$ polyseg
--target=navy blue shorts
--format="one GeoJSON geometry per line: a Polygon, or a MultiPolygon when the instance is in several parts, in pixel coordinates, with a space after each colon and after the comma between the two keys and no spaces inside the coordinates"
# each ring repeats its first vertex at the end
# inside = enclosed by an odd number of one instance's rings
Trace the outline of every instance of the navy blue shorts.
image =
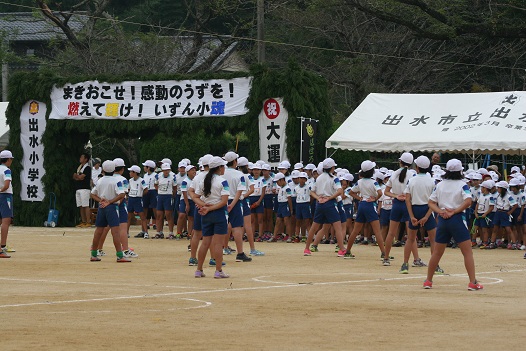
{"type": "MultiPolygon", "coordinates": [[[[484,218],[481,218],[475,219],[475,225],[481,228],[493,228],[494,225],[493,224],[494,213],[492,211],[487,217],[492,221],[488,221],[484,218]]],[[[481,215],[483,214],[479,214],[479,216],[481,215]]]]}
{"type": "Polygon", "coordinates": [[[203,237],[207,237],[215,235],[224,235],[228,233],[228,219],[229,217],[226,206],[217,210],[212,211],[201,217],[202,223],[202,232],[203,237]]]}
{"type": "Polygon", "coordinates": [[[337,202],[338,211],[340,215],[340,222],[342,223],[346,223],[347,217],[345,213],[344,206],[343,208],[343,204],[340,200],[340,202],[337,202]]]}
{"type": "MultiPolygon", "coordinates": [[[[173,203],[173,211],[174,213],[179,211],[180,207],[181,199],[181,195],[177,194],[176,193],[173,203]]],[[[182,202],[184,202],[183,200],[182,202]]]]}
{"type": "Polygon", "coordinates": [[[310,203],[306,202],[308,203],[297,203],[296,206],[296,213],[295,215],[297,220],[307,219],[311,219],[312,217],[311,208],[310,203]]]}
{"type": "Polygon", "coordinates": [[[316,200],[312,199],[311,200],[310,204],[311,208],[311,213],[314,214],[316,210],[317,202],[316,200]]]}
{"type": "Polygon", "coordinates": [[[273,211],[277,213],[278,211],[278,204],[277,195],[273,195],[273,211]]]}
{"type": "Polygon", "coordinates": [[[243,217],[250,216],[252,212],[251,212],[249,200],[250,199],[246,198],[242,200],[241,199],[243,210],[243,217]]]}
{"type": "Polygon", "coordinates": [[[513,216],[511,224],[514,225],[521,225],[523,224],[523,220],[521,218],[521,222],[519,224],[518,219],[521,210],[520,207],[518,207],[512,212],[512,216],[513,216]]]}
{"type": "MultiPolygon", "coordinates": [[[[267,195],[266,194],[263,200],[260,204],[260,205],[254,208],[250,208],[251,213],[261,214],[264,213],[264,209],[266,208],[264,205],[265,201],[267,195]]],[[[250,195],[249,200],[251,206],[250,207],[259,200],[260,196],[251,196],[250,195]]]]}
{"type": "Polygon", "coordinates": [[[369,223],[380,219],[379,218],[377,211],[377,206],[376,202],[372,202],[362,201],[359,204],[358,208],[357,215],[355,222],[358,223],[369,223]]]}
{"type": "Polygon", "coordinates": [[[380,212],[379,220],[381,226],[389,226],[390,222],[390,218],[391,210],[386,210],[382,208],[380,212]]]}
{"type": "Polygon", "coordinates": [[[502,211],[498,210],[495,213],[493,221],[493,225],[496,226],[503,227],[507,227],[511,226],[511,223],[509,219],[509,216],[506,211],[502,211]]]}
{"type": "Polygon", "coordinates": [[[438,216],[438,223],[436,235],[435,242],[443,244],[446,244],[450,242],[452,237],[458,244],[467,240],[471,240],[470,233],[467,225],[466,218],[464,213],[458,213],[447,219],[438,216]]]}
{"type": "Polygon", "coordinates": [[[127,205],[125,200],[123,200],[119,205],[119,223],[127,223],[128,217],[128,212],[127,205]]]}
{"type": "MultiPolygon", "coordinates": [[[[195,204],[193,200],[188,199],[189,207],[188,216],[191,217],[194,215],[195,208],[195,204]]],[[[183,198],[180,202],[179,208],[179,212],[182,213],[186,213],[186,203],[183,198]]]]}
{"type": "Polygon", "coordinates": [[[341,221],[340,213],[339,213],[336,201],[334,199],[321,204],[317,203],[315,212],[313,222],[320,224],[330,224],[341,221]]]}
{"type": "Polygon", "coordinates": [[[278,203],[278,208],[276,213],[276,217],[279,218],[283,218],[292,216],[289,208],[288,202],[280,202],[282,203],[278,203]]]}
{"type": "Polygon", "coordinates": [[[166,195],[158,195],[157,204],[157,205],[156,209],[160,211],[173,211],[173,196],[169,194],[164,194],[166,195]]]}
{"type": "MultiPolygon", "coordinates": [[[[428,209],[429,211],[429,206],[427,205],[413,205],[412,208],[413,213],[416,219],[420,220],[421,219],[426,216],[428,209]]],[[[428,231],[432,230],[436,228],[436,221],[434,217],[434,213],[431,213],[430,217],[428,219],[424,225],[425,230],[428,231]]],[[[408,222],[408,226],[410,229],[417,230],[421,227],[417,226],[413,226],[410,220],[408,222]]]]}
{"type": "Polygon", "coordinates": [[[157,207],[157,190],[153,189],[149,189],[147,193],[143,196],[143,204],[144,208],[151,208],[156,209],[157,207]]]}
{"type": "Polygon", "coordinates": [[[264,196],[263,203],[264,209],[273,209],[274,205],[274,198],[273,194],[265,194],[264,196]]]}
{"type": "MultiPolygon", "coordinates": [[[[234,207],[231,210],[228,214],[228,223],[230,223],[232,227],[233,228],[244,227],[243,208],[242,200],[238,200],[234,207]]],[[[228,200],[228,204],[232,204],[230,203],[234,200],[228,200]]],[[[203,226],[203,230],[204,232],[204,228],[203,226]]]]}
{"type": "Polygon", "coordinates": [[[13,216],[13,195],[11,194],[5,193],[1,193],[0,196],[0,217],[3,218],[12,218],[13,216]]]}
{"type": "Polygon", "coordinates": [[[199,214],[197,206],[194,205],[194,215],[193,219],[194,227],[193,225],[194,230],[198,231],[202,231],[202,216],[199,214]]]}
{"type": "Polygon", "coordinates": [[[143,205],[143,201],[142,197],[129,197],[128,200],[128,212],[133,213],[133,212],[138,213],[139,213],[143,212],[144,208],[143,205]]]}
{"type": "Polygon", "coordinates": [[[119,206],[115,204],[111,204],[104,208],[99,208],[97,212],[96,222],[95,223],[96,227],[105,227],[109,225],[111,227],[118,227],[120,222],[119,219],[119,206]]]}
{"type": "Polygon", "coordinates": [[[292,204],[291,215],[294,216],[295,216],[296,212],[297,201],[297,197],[291,197],[292,204]]]}
{"type": "Polygon", "coordinates": [[[354,210],[352,202],[351,204],[344,204],[343,207],[345,212],[346,218],[347,220],[352,219],[353,219],[353,214],[354,210]]]}
{"type": "Polygon", "coordinates": [[[394,197],[390,218],[391,221],[402,222],[407,222],[409,219],[409,215],[407,209],[407,207],[405,201],[401,201],[395,198],[394,197]]]}

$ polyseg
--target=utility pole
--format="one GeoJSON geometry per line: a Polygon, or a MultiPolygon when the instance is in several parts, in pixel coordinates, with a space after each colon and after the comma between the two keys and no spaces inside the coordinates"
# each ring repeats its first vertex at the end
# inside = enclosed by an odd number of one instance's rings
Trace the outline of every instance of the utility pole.
{"type": "Polygon", "coordinates": [[[264,13],[265,5],[264,0],[257,0],[257,43],[258,59],[258,63],[263,64],[265,61],[265,54],[264,31],[264,13]]]}

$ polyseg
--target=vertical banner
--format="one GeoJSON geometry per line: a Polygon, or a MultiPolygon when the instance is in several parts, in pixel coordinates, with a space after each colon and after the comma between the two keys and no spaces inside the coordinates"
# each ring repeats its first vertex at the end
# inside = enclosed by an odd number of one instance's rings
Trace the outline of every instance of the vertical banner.
{"type": "Polygon", "coordinates": [[[307,118],[302,118],[302,129],[301,133],[302,137],[302,151],[301,160],[304,165],[311,163],[315,163],[314,156],[315,145],[317,134],[317,128],[318,120],[307,118]]]}
{"type": "Polygon", "coordinates": [[[276,169],[280,161],[287,160],[286,145],[286,139],[285,130],[288,117],[288,113],[284,107],[282,98],[272,98],[264,101],[262,110],[259,116],[259,129],[260,151],[260,159],[266,162],[276,169]]]}
{"type": "Polygon", "coordinates": [[[42,182],[42,178],[45,172],[43,165],[44,159],[44,147],[42,143],[42,136],[46,127],[46,104],[33,100],[26,103],[22,109],[20,117],[21,132],[20,139],[24,153],[22,161],[23,169],[21,173],[21,197],[22,201],[42,201],[44,197],[44,192],[42,182]]]}

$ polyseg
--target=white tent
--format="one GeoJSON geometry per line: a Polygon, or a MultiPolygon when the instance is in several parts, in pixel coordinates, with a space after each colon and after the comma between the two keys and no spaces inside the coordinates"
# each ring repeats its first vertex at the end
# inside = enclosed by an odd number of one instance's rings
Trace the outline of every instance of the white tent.
{"type": "Polygon", "coordinates": [[[509,154],[524,154],[526,149],[526,92],[511,92],[459,94],[370,94],[326,142],[326,148],[389,152],[418,151],[434,151],[472,153],[509,154]]]}
{"type": "Polygon", "coordinates": [[[9,141],[9,126],[7,125],[6,118],[6,111],[8,104],[8,102],[0,102],[0,147],[6,147],[9,141]]]}

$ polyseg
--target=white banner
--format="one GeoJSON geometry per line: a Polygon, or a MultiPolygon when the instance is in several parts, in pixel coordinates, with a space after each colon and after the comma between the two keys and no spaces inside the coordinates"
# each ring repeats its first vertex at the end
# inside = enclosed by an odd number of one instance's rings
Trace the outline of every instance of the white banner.
{"type": "Polygon", "coordinates": [[[50,119],[120,119],[131,120],[177,118],[214,117],[236,116],[245,114],[249,111],[244,107],[250,91],[252,78],[246,77],[227,80],[214,80],[152,81],[127,81],[120,83],[107,83],[95,81],[90,81],[74,84],[69,84],[62,87],[54,87],[51,94],[52,108],[50,119]]]}
{"type": "Polygon", "coordinates": [[[259,116],[259,129],[260,151],[260,159],[265,161],[273,167],[277,167],[280,161],[287,160],[286,145],[286,135],[285,131],[288,118],[288,112],[284,107],[282,98],[266,99],[263,104],[263,108],[259,116]]]}
{"type": "Polygon", "coordinates": [[[45,171],[43,166],[44,158],[44,147],[42,143],[42,136],[46,127],[46,104],[36,101],[29,101],[23,106],[20,117],[21,134],[20,139],[24,153],[22,161],[23,169],[21,172],[21,197],[22,201],[42,201],[44,197],[44,191],[42,181],[45,171]]]}

